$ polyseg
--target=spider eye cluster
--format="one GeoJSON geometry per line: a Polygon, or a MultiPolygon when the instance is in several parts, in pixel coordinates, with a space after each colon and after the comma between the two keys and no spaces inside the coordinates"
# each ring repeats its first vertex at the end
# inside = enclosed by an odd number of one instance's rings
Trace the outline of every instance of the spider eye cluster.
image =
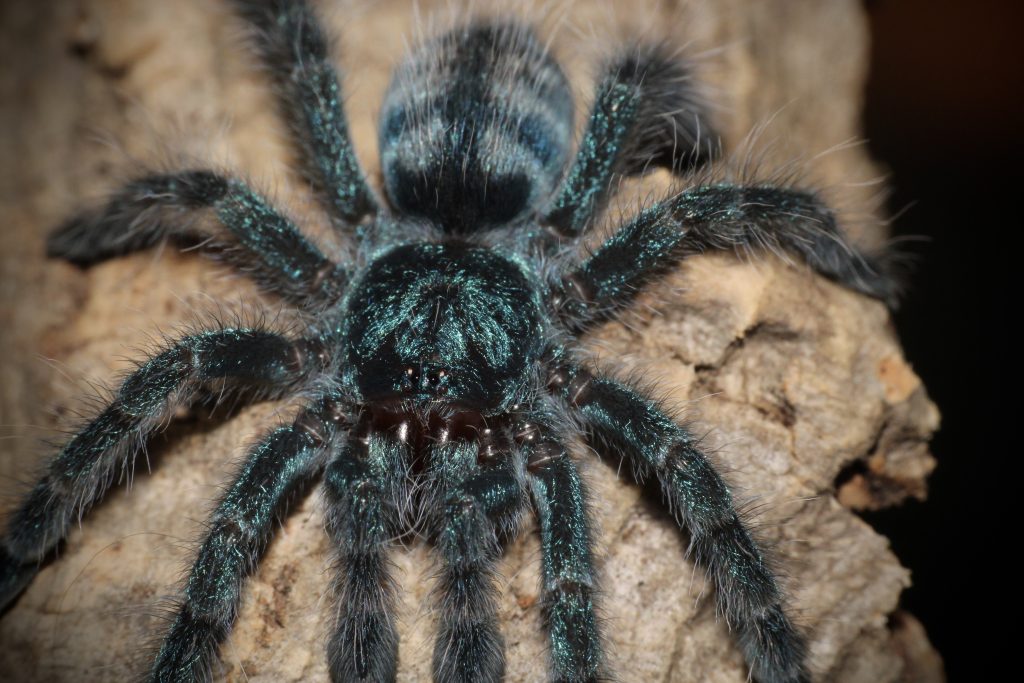
{"type": "Polygon", "coordinates": [[[440,396],[445,395],[450,374],[440,362],[427,362],[419,366],[407,366],[402,382],[402,392],[411,395],[418,391],[428,391],[440,396]]]}

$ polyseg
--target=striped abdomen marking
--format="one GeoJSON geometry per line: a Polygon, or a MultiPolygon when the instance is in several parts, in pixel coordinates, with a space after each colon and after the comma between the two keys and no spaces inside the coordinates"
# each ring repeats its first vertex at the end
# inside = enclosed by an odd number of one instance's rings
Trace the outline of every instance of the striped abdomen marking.
{"type": "Polygon", "coordinates": [[[509,223],[540,204],[560,179],[573,133],[572,99],[568,83],[560,67],[549,57],[531,29],[512,23],[478,23],[459,28],[417,48],[397,71],[385,99],[380,126],[380,147],[387,195],[398,210],[432,220],[448,232],[462,233],[509,223]]]}

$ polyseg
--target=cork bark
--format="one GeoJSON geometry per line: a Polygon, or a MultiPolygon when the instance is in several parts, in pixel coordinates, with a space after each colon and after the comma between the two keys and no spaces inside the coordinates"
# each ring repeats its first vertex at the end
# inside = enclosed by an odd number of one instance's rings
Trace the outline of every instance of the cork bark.
{"type": "MultiPolygon", "coordinates": [[[[0,138],[1,285],[0,486],[9,506],[52,450],[75,413],[95,410],[85,399],[143,355],[153,340],[222,302],[277,311],[281,304],[213,263],[166,248],[117,259],[85,271],[43,258],[45,235],[60,220],[142,169],[210,162],[236,169],[268,189],[328,248],[331,240],[310,194],[291,169],[293,159],[266,80],[252,65],[226,3],[93,0],[45,3],[11,0],[0,7],[0,138]]],[[[919,623],[896,607],[911,578],[885,540],[855,513],[924,496],[933,462],[926,447],[939,415],[903,354],[885,306],[772,257],[744,263],[727,254],[693,258],[646,296],[624,322],[607,324],[587,341],[598,358],[620,372],[641,371],[706,437],[785,576],[794,612],[810,638],[810,666],[821,681],[941,680],[941,664],[919,623]]],[[[849,218],[846,224],[860,245],[878,246],[886,235],[873,204],[879,173],[862,147],[842,144],[857,136],[869,36],[856,1],[783,0],[616,4],[578,0],[567,10],[555,5],[545,23],[558,26],[552,48],[569,72],[584,112],[595,60],[623,37],[653,32],[701,54],[727,157],[752,149],[760,169],[802,170],[804,182],[826,188],[849,218]],[[758,127],[753,146],[743,142],[758,127]]],[[[241,407],[230,421],[183,413],[137,462],[134,484],[113,489],[0,623],[0,678],[23,681],[108,681],[128,679],[165,623],[159,602],[176,591],[207,513],[249,442],[289,413],[286,403],[241,407]]],[[[732,637],[714,609],[713,588],[685,557],[685,538],[656,501],[580,447],[596,519],[602,607],[610,663],[621,681],[742,682],[748,674],[732,637]]],[[[237,627],[221,650],[218,681],[325,681],[324,643],[331,617],[329,549],[318,495],[312,495],[284,522],[258,573],[249,581],[237,627]]],[[[339,34],[352,128],[364,167],[376,178],[375,117],[390,72],[415,24],[409,4],[391,0],[374,3],[321,2],[327,24],[339,34]]],[[[501,561],[500,604],[510,681],[545,681],[546,653],[538,605],[538,541],[530,525],[501,561]]],[[[396,576],[402,587],[400,681],[428,681],[432,644],[430,549],[415,541],[395,552],[396,576]]],[[[663,173],[626,186],[620,208],[668,187],[663,173]]],[[[448,2],[420,0],[421,15],[448,2]]]]}

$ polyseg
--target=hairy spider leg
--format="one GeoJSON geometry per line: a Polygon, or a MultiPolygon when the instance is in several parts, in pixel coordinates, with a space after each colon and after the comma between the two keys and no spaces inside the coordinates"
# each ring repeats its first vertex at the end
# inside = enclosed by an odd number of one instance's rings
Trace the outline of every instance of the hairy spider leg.
{"type": "Polygon", "coordinates": [[[157,655],[149,677],[154,683],[188,683],[207,679],[219,645],[230,631],[236,619],[243,582],[255,569],[271,537],[277,520],[285,513],[290,500],[310,487],[346,432],[345,417],[337,397],[327,396],[316,401],[303,411],[291,425],[278,428],[265,437],[248,455],[234,482],[222,497],[209,523],[209,528],[188,578],[178,611],[157,655]]]}
{"type": "Polygon", "coordinates": [[[475,440],[459,439],[432,447],[431,461],[436,469],[431,475],[438,479],[441,487],[433,533],[435,547],[443,562],[436,589],[439,627],[433,658],[433,679],[438,683],[497,683],[503,679],[505,668],[504,642],[500,634],[495,591],[496,564],[500,556],[499,534],[503,531],[513,531],[526,502],[521,465],[515,452],[499,453],[495,462],[482,467],[477,463],[481,445],[475,440]]]}
{"type": "Polygon", "coordinates": [[[581,366],[569,363],[556,365],[551,376],[551,388],[582,420],[588,444],[604,457],[623,457],[641,482],[653,474],[661,482],[667,504],[690,535],[690,552],[715,583],[718,608],[731,628],[738,630],[740,644],[755,679],[763,683],[791,683],[810,680],[804,664],[806,645],[784,610],[782,592],[768,563],[737,512],[728,487],[700,449],[694,436],[673,421],[656,403],[624,384],[594,375],[581,366]]]}
{"type": "Polygon", "coordinates": [[[206,170],[189,170],[174,173],[148,176],[135,180],[113,194],[103,207],[71,218],[50,235],[47,246],[49,254],[85,266],[122,254],[146,248],[169,237],[181,240],[207,239],[228,260],[251,274],[263,287],[297,304],[327,304],[339,299],[348,279],[346,269],[328,260],[317,247],[307,240],[292,222],[243,182],[206,170]],[[212,226],[201,225],[199,220],[186,221],[183,214],[211,209],[217,219],[212,226]]]}
{"type": "Polygon", "coordinates": [[[306,2],[295,0],[233,0],[239,12],[255,29],[254,42],[257,53],[278,87],[280,105],[295,140],[302,150],[304,172],[325,204],[347,225],[352,225],[368,214],[377,214],[378,206],[361,169],[350,137],[339,76],[331,61],[329,43],[314,12],[306,2]]]}
{"type": "Polygon", "coordinates": [[[591,535],[588,522],[586,492],[581,479],[564,446],[541,433],[527,438],[524,444],[527,454],[527,470],[531,496],[540,531],[542,568],[542,603],[549,633],[552,680],[561,683],[591,683],[604,679],[601,637],[595,611],[596,576],[593,566],[591,535]]]}
{"type": "Polygon", "coordinates": [[[407,449],[392,432],[372,431],[367,434],[355,434],[326,469],[324,485],[328,513],[327,528],[338,554],[334,586],[337,614],[333,632],[328,645],[328,663],[332,682],[390,683],[396,678],[398,637],[395,625],[396,588],[389,572],[388,553],[399,530],[399,512],[396,505],[406,486],[407,449]]]}
{"type": "Polygon", "coordinates": [[[833,213],[813,192],[773,187],[724,184],[692,188],[652,205],[626,224],[554,288],[561,317],[569,328],[579,333],[627,306],[646,285],[662,276],[685,256],[710,250],[737,252],[740,256],[767,251],[784,257],[788,254],[800,255],[813,270],[851,289],[891,303],[895,296],[895,285],[879,261],[857,251],[844,238],[833,213]]]}
{"type": "Polygon", "coordinates": [[[0,612],[7,607],[25,587],[50,552],[65,538],[72,519],[82,516],[111,486],[118,471],[129,471],[146,438],[163,424],[176,407],[189,404],[197,390],[209,381],[218,380],[268,393],[282,394],[299,385],[321,361],[319,342],[301,340],[293,341],[268,331],[245,329],[225,329],[184,337],[149,359],[125,380],[110,403],[65,445],[49,465],[47,471],[10,518],[0,551],[0,612]]]}
{"type": "Polygon", "coordinates": [[[691,64],[665,45],[655,44],[628,48],[607,64],[596,91],[591,113],[574,162],[557,192],[544,220],[561,238],[578,238],[590,227],[613,193],[612,181],[615,175],[634,175],[642,173],[651,165],[668,167],[674,171],[694,167],[712,158],[714,137],[694,87],[691,64]]]}

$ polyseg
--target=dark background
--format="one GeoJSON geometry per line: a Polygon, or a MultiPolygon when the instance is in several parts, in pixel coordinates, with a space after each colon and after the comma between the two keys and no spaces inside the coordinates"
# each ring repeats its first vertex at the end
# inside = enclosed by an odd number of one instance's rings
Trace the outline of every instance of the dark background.
{"type": "Polygon", "coordinates": [[[945,662],[950,681],[977,680],[999,659],[1016,660],[997,641],[999,634],[1019,631],[1010,602],[1019,601],[1021,572],[1012,556],[1021,537],[1020,526],[1010,508],[1019,446],[1002,438],[1021,417],[1009,411],[1019,392],[1015,380],[1017,360],[1010,352],[1018,334],[1010,330],[1021,307],[1009,278],[1018,259],[1010,242],[1019,237],[1024,218],[1015,214],[1022,191],[1016,175],[1024,155],[1024,3],[995,0],[866,0],[873,34],[872,63],[865,110],[865,131],[873,155],[890,169],[890,212],[905,210],[894,223],[894,235],[925,235],[929,241],[909,246],[917,256],[908,292],[895,320],[908,357],[944,416],[932,447],[938,461],[928,501],[865,516],[872,525],[891,538],[894,551],[913,572],[914,586],[903,595],[902,605],[921,619],[945,662]],[[988,608],[1010,619],[1002,624],[984,617],[988,608]]]}

